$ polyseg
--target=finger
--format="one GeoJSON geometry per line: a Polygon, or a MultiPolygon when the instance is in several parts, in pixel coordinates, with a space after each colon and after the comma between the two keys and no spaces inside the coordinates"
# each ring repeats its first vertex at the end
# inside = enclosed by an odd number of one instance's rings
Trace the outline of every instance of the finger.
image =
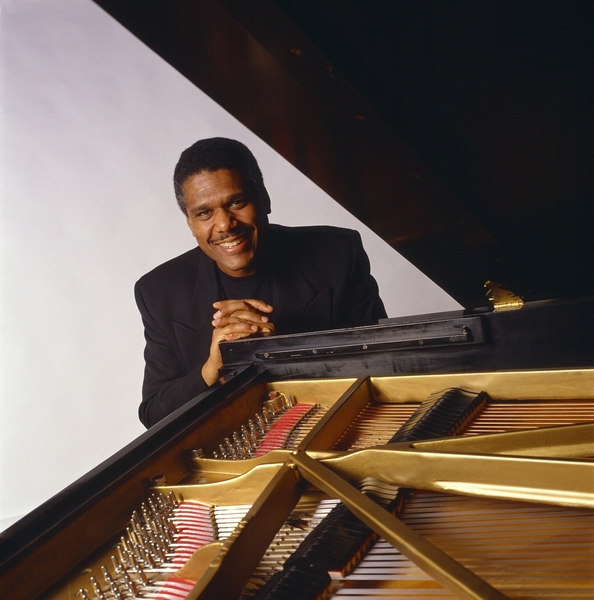
{"type": "Polygon", "coordinates": [[[265,335],[269,335],[274,333],[275,331],[275,327],[273,323],[267,322],[269,323],[264,323],[258,326],[259,330],[259,332],[265,335]]]}
{"type": "Polygon", "coordinates": [[[258,324],[266,323],[270,320],[267,316],[252,312],[244,311],[236,311],[231,314],[217,317],[213,317],[212,325],[218,328],[223,327],[227,324],[231,323],[244,322],[258,324]]]}
{"type": "Polygon", "coordinates": [[[272,335],[275,331],[275,325],[270,322],[255,322],[244,320],[234,317],[226,317],[212,322],[215,331],[219,332],[223,331],[223,335],[230,331],[241,331],[249,334],[250,335],[260,333],[264,335],[272,335]],[[234,326],[230,329],[228,328],[234,326]]]}
{"type": "Polygon", "coordinates": [[[238,311],[273,313],[273,307],[263,301],[256,299],[235,299],[233,300],[226,300],[213,303],[213,307],[218,308],[217,313],[215,313],[215,318],[228,315],[238,311]]]}
{"type": "Polygon", "coordinates": [[[248,305],[240,305],[236,305],[227,307],[216,312],[213,316],[213,320],[216,321],[229,317],[235,317],[243,320],[247,320],[255,322],[266,322],[270,319],[267,315],[248,305]]]}
{"type": "Polygon", "coordinates": [[[227,341],[260,334],[264,336],[268,336],[274,334],[274,324],[268,323],[257,325],[241,322],[239,323],[230,323],[223,327],[215,330],[218,340],[227,340],[227,341]]]}
{"type": "Polygon", "coordinates": [[[265,337],[272,335],[274,335],[275,331],[274,325],[269,323],[270,327],[264,327],[264,326],[260,328],[260,333],[265,337]]]}
{"type": "Polygon", "coordinates": [[[268,313],[272,313],[274,309],[273,306],[261,300],[255,299],[246,299],[245,302],[253,307],[258,310],[264,312],[268,313]]]}
{"type": "Polygon", "coordinates": [[[222,335],[225,335],[233,333],[240,333],[253,334],[258,332],[258,325],[253,323],[249,323],[242,321],[235,322],[228,322],[223,326],[216,329],[216,330],[220,331],[222,335]]]}
{"type": "Polygon", "coordinates": [[[226,341],[231,341],[244,338],[251,337],[258,335],[265,337],[275,334],[273,329],[265,329],[259,328],[258,332],[252,332],[248,333],[242,332],[236,332],[230,333],[225,335],[223,339],[226,341]]]}
{"type": "Polygon", "coordinates": [[[247,333],[241,332],[234,332],[236,333],[231,333],[224,336],[224,341],[235,341],[235,340],[247,338],[254,334],[247,333]]]}
{"type": "Polygon", "coordinates": [[[215,308],[220,308],[236,303],[241,303],[248,304],[257,309],[267,312],[272,312],[273,307],[262,300],[253,298],[246,299],[231,299],[218,301],[212,304],[215,308]]]}

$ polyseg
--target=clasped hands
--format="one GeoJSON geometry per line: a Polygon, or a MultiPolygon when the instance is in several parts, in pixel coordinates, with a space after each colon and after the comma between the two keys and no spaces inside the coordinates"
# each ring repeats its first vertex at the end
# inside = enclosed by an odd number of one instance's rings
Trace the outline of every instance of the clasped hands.
{"type": "Polygon", "coordinates": [[[241,300],[225,300],[216,302],[212,305],[217,311],[213,316],[212,324],[214,328],[212,338],[209,357],[202,369],[202,376],[206,384],[211,385],[218,380],[218,372],[222,365],[222,360],[219,348],[220,341],[231,341],[259,334],[265,336],[271,335],[275,332],[274,324],[270,322],[269,316],[273,311],[273,307],[260,300],[254,299],[245,299],[241,300]]]}

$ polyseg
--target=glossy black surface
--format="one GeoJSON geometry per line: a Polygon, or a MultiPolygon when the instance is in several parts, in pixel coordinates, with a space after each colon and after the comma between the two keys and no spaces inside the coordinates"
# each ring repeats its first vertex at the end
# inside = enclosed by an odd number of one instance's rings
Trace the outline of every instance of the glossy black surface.
{"type": "Polygon", "coordinates": [[[530,303],[519,310],[473,314],[444,320],[439,314],[412,319],[407,324],[403,318],[375,326],[315,333],[240,340],[221,344],[221,351],[227,370],[246,364],[258,364],[273,378],[301,376],[318,377],[381,376],[400,374],[472,372],[503,370],[590,367],[594,364],[594,298],[530,303]],[[467,339],[454,339],[450,342],[441,335],[448,330],[448,321],[452,331],[468,330],[467,339]],[[429,342],[437,337],[443,340],[435,345],[429,342]]]}

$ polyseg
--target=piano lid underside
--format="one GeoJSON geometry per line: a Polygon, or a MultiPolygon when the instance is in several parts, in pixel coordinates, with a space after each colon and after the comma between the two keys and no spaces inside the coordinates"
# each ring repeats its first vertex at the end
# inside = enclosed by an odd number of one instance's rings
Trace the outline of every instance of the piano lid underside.
{"type": "Polygon", "coordinates": [[[124,26],[414,264],[467,308],[486,305],[481,289],[487,279],[503,283],[527,299],[594,295],[594,248],[591,233],[594,150],[592,129],[594,10],[589,2],[441,2],[352,0],[347,3],[334,0],[186,1],[94,0],[124,26]]]}

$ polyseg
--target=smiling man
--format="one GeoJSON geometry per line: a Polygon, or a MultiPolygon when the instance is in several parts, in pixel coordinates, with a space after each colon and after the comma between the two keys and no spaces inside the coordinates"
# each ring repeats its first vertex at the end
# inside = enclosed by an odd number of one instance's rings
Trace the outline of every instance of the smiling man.
{"type": "Polygon", "coordinates": [[[139,411],[140,420],[149,427],[215,383],[222,363],[218,343],[250,336],[330,329],[374,323],[386,314],[358,232],[332,227],[287,227],[269,224],[270,202],[256,159],[242,143],[224,138],[200,140],[182,153],[174,173],[174,187],[177,200],[198,247],[158,267],[140,279],[135,286],[135,296],[143,321],[146,339],[143,396],[139,411]]]}

